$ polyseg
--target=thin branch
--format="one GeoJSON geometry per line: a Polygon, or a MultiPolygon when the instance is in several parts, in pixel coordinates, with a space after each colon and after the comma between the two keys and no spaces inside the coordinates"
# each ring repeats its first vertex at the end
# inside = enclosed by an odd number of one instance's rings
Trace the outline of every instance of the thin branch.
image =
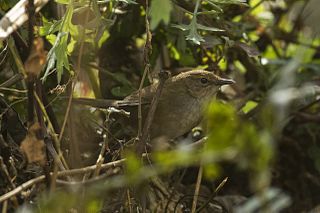
{"type": "Polygon", "coordinates": [[[149,58],[151,54],[152,48],[151,42],[152,38],[152,35],[150,30],[150,26],[148,18],[149,10],[148,0],[146,0],[146,4],[145,8],[146,12],[145,18],[146,36],[147,34],[146,41],[143,51],[144,63],[145,67],[143,75],[139,86],[138,95],[139,100],[138,113],[138,138],[141,139],[142,121],[142,108],[141,104],[142,100],[142,95],[141,91],[147,74],[150,70],[150,65],[149,58]]]}
{"type": "Polygon", "coordinates": [[[170,78],[169,77],[169,73],[165,71],[161,70],[159,74],[159,83],[157,87],[156,91],[152,100],[148,114],[144,123],[144,126],[141,138],[138,145],[137,146],[137,153],[140,154],[144,152],[147,142],[147,137],[148,139],[149,132],[153,119],[158,103],[160,99],[161,94],[165,84],[166,79],[170,78]]]}
{"type": "MultiPolygon", "coordinates": [[[[40,183],[45,180],[45,177],[46,176],[42,175],[40,176],[32,179],[22,184],[16,188],[1,196],[0,197],[0,203],[1,203],[20,193],[25,190],[38,183],[40,183]]],[[[97,165],[94,165],[90,166],[76,169],[60,171],[56,173],[57,177],[66,177],[74,175],[86,174],[87,173],[92,172],[97,169],[97,165]]],[[[115,168],[121,166],[125,163],[126,159],[125,158],[123,159],[107,163],[101,165],[101,171],[107,170],[107,169],[111,168],[115,168]]],[[[195,148],[199,146],[202,146],[206,139],[204,138],[190,145],[187,145],[187,147],[195,148]]],[[[146,153],[143,153],[142,156],[144,158],[148,156],[150,154],[146,153]]],[[[50,174],[51,178],[54,174],[55,173],[51,172],[50,174]]]]}
{"type": "Polygon", "coordinates": [[[195,190],[193,198],[191,213],[195,213],[196,212],[196,208],[199,195],[200,188],[202,179],[203,171],[203,166],[200,166],[198,173],[197,180],[195,187],[195,190]]]}
{"type": "Polygon", "coordinates": [[[52,133],[51,135],[55,143],[57,150],[57,151],[53,148],[52,143],[50,146],[50,143],[46,143],[48,149],[51,155],[57,160],[59,168],[64,171],[67,167],[68,168],[67,164],[64,158],[63,157],[60,147],[60,144],[56,135],[54,129],[50,120],[42,103],[40,99],[36,93],[34,93],[35,98],[38,103],[41,110],[48,123],[48,126],[50,130],[52,133]]]}
{"type": "MultiPolygon", "coordinates": [[[[0,21],[0,41],[2,41],[6,39],[11,33],[15,31],[21,26],[28,20],[28,16],[27,14],[28,12],[26,8],[29,6],[29,0],[21,0],[9,11],[5,14],[0,21]]],[[[49,2],[49,0],[35,0],[34,3],[35,12],[39,12],[41,8],[49,2]]]]}
{"type": "Polygon", "coordinates": [[[215,198],[220,190],[221,190],[228,180],[228,177],[224,178],[223,180],[218,186],[212,194],[202,206],[198,208],[200,209],[197,210],[197,212],[201,212],[211,201],[215,198]]]}
{"type": "MultiPolygon", "coordinates": [[[[42,175],[40,176],[32,179],[22,184],[13,190],[1,196],[0,197],[0,203],[1,203],[20,193],[25,190],[38,183],[40,183],[45,180],[45,177],[46,176],[42,175]]],[[[74,175],[83,174],[85,173],[94,171],[96,169],[96,165],[92,165],[94,166],[83,167],[85,168],[76,169],[61,171],[57,173],[57,177],[61,177],[74,175]]],[[[115,167],[121,166],[126,160],[127,159],[122,159],[120,160],[104,164],[101,165],[101,169],[103,170],[115,167]]],[[[51,177],[54,173],[50,173],[51,177]]]]}
{"type": "MultiPolygon", "coordinates": [[[[79,54],[77,60],[77,65],[75,75],[72,81],[71,88],[68,100],[68,103],[65,115],[58,140],[58,143],[60,146],[62,138],[63,137],[67,122],[68,120],[70,123],[70,118],[69,116],[70,114],[73,97],[73,92],[75,88],[77,78],[81,71],[81,66],[82,58],[84,50],[84,41],[85,33],[83,37],[83,38],[80,42],[79,54]]],[[[72,146],[74,149],[70,151],[73,153],[78,145],[74,141],[72,137],[72,135],[70,135],[70,143],[73,143],[73,146],[72,146]]],[[[89,12],[86,12],[85,17],[84,16],[85,23],[87,23],[89,19],[89,12]]],[[[92,1],[90,1],[88,7],[89,8],[90,8],[92,1]]]]}
{"type": "Polygon", "coordinates": [[[29,56],[32,50],[34,38],[34,33],[35,15],[35,7],[34,0],[28,0],[28,8],[27,6],[28,20],[29,18],[28,23],[28,54],[29,56]]]}
{"type": "Polygon", "coordinates": [[[9,87],[15,84],[20,81],[24,78],[22,74],[20,73],[13,75],[11,78],[1,84],[0,83],[0,88],[7,87],[9,87]]]}

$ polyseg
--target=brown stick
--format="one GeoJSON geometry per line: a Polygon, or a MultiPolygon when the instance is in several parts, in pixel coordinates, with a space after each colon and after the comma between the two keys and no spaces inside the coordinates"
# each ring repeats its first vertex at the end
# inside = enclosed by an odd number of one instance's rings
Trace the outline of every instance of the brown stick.
{"type": "Polygon", "coordinates": [[[153,120],[154,114],[156,110],[162,91],[166,80],[167,79],[169,78],[169,73],[164,71],[160,71],[159,76],[159,83],[156,90],[155,94],[152,100],[148,114],[145,121],[143,130],[141,138],[138,145],[137,146],[137,151],[138,155],[139,155],[144,152],[146,144],[147,144],[147,139],[151,125],[153,120]]]}
{"type": "Polygon", "coordinates": [[[196,184],[195,189],[192,205],[191,213],[195,213],[196,212],[196,208],[199,195],[200,188],[202,179],[203,171],[203,166],[200,166],[198,173],[197,180],[196,184]]]}
{"type": "MultiPolygon", "coordinates": [[[[22,184],[16,188],[1,196],[0,197],[0,203],[1,203],[20,193],[24,190],[25,190],[38,183],[40,183],[45,180],[45,177],[46,176],[42,175],[40,176],[32,179],[22,184]]],[[[74,175],[83,174],[96,170],[97,166],[98,165],[93,165],[87,167],[76,169],[60,171],[56,173],[57,177],[61,177],[74,175]]],[[[101,171],[111,168],[122,166],[126,159],[123,159],[119,160],[103,164],[100,166],[101,171]]],[[[207,138],[204,138],[190,145],[187,146],[189,147],[196,148],[203,145],[206,139],[207,138]]],[[[149,155],[146,153],[142,155],[142,157],[146,157],[149,155]]],[[[55,175],[52,171],[49,176],[51,176],[55,175]]]]}
{"type": "Polygon", "coordinates": [[[5,87],[9,87],[15,84],[20,81],[24,78],[22,74],[20,73],[18,74],[13,75],[10,79],[9,79],[1,84],[0,83],[0,88],[5,87]]]}
{"type": "Polygon", "coordinates": [[[141,139],[142,121],[142,92],[141,92],[144,82],[145,78],[147,74],[150,70],[150,63],[149,58],[151,54],[152,50],[152,43],[151,45],[152,35],[150,29],[149,21],[148,19],[149,9],[148,0],[146,0],[145,3],[146,3],[145,8],[146,12],[145,19],[145,24],[147,39],[146,37],[146,42],[144,46],[143,52],[144,66],[144,72],[139,86],[138,95],[139,100],[138,113],[138,138],[141,139]]]}
{"type": "MultiPolygon", "coordinates": [[[[45,177],[46,176],[42,175],[40,176],[32,179],[22,184],[16,188],[9,192],[1,196],[0,197],[0,203],[4,202],[4,201],[9,199],[12,197],[34,185],[43,181],[44,181],[45,177]]],[[[96,169],[96,165],[92,165],[94,166],[83,167],[85,168],[76,169],[61,171],[57,173],[57,177],[69,176],[71,175],[82,174],[93,171],[96,169]]],[[[101,169],[104,170],[109,168],[121,166],[126,160],[127,159],[122,159],[120,160],[104,164],[101,165],[101,169]]],[[[51,177],[54,173],[50,173],[51,177]]]]}

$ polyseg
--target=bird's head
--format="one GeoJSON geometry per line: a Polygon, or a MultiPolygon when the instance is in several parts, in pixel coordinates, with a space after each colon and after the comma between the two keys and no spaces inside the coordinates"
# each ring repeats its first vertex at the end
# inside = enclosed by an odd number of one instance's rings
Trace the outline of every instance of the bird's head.
{"type": "Polygon", "coordinates": [[[174,80],[178,82],[178,81],[182,83],[190,95],[196,98],[203,100],[210,100],[218,91],[222,85],[232,84],[236,82],[232,79],[228,79],[222,78],[218,76],[211,72],[203,70],[193,70],[191,71],[185,72],[178,75],[173,78],[175,78],[174,80]]]}

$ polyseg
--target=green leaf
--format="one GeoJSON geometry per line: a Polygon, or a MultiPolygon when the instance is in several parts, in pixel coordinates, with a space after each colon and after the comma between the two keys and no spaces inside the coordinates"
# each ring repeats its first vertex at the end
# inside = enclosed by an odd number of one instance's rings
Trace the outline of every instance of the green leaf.
{"type": "Polygon", "coordinates": [[[54,20],[51,22],[46,19],[43,16],[42,20],[43,24],[44,25],[39,28],[39,34],[42,36],[44,36],[52,34],[58,31],[61,26],[62,21],[60,20],[58,21],[54,20]]]}
{"type": "Polygon", "coordinates": [[[150,26],[153,31],[159,24],[162,20],[165,24],[168,24],[170,19],[170,14],[172,10],[172,4],[170,0],[153,0],[151,5],[150,12],[151,21],[150,26]]]}
{"type": "Polygon", "coordinates": [[[246,114],[255,108],[258,104],[257,102],[253,101],[249,101],[241,108],[242,112],[244,112],[246,114]]]}
{"type": "Polygon", "coordinates": [[[75,34],[77,33],[75,27],[71,24],[71,20],[73,12],[73,8],[71,3],[69,5],[65,14],[61,22],[61,24],[59,24],[60,28],[57,37],[53,46],[49,52],[47,58],[47,67],[43,77],[42,76],[42,81],[45,81],[47,77],[49,74],[50,70],[52,70],[54,66],[54,64],[56,65],[57,77],[58,83],[60,83],[62,74],[63,74],[63,68],[70,69],[69,66],[68,53],[67,49],[68,45],[68,39],[71,32],[75,34]]]}
{"type": "Polygon", "coordinates": [[[69,69],[69,63],[67,54],[67,50],[68,42],[67,44],[68,36],[65,36],[61,38],[61,42],[60,43],[55,50],[55,52],[57,59],[56,67],[57,69],[57,79],[58,83],[60,83],[63,72],[63,67],[65,67],[68,71],[69,69]]]}
{"type": "Polygon", "coordinates": [[[70,3],[70,0],[56,0],[54,1],[61,4],[65,4],[66,5],[70,3]]]}
{"type": "Polygon", "coordinates": [[[204,166],[204,176],[208,179],[213,179],[217,177],[221,172],[221,168],[216,164],[208,164],[204,166]]]}
{"type": "Polygon", "coordinates": [[[42,78],[43,83],[44,82],[49,74],[50,70],[52,70],[54,67],[56,60],[57,62],[57,66],[56,64],[58,75],[58,83],[61,80],[62,68],[64,64],[63,62],[67,62],[66,67],[68,67],[69,66],[66,51],[66,47],[67,37],[68,39],[67,33],[63,32],[62,33],[58,33],[58,35],[53,46],[48,53],[47,58],[47,67],[45,72],[42,78]]]}
{"type": "Polygon", "coordinates": [[[196,25],[198,29],[205,30],[205,31],[220,32],[221,32],[225,30],[213,27],[208,27],[197,23],[197,25],[196,25]]]}
{"type": "Polygon", "coordinates": [[[179,24],[172,24],[171,26],[179,29],[183,31],[185,31],[190,30],[190,26],[189,25],[179,24]]]}
{"type": "Polygon", "coordinates": [[[215,1],[211,0],[206,0],[213,8],[215,10],[219,12],[223,12],[223,9],[216,4],[215,1]]]}
{"type": "Polygon", "coordinates": [[[186,40],[189,40],[198,45],[200,45],[200,42],[205,42],[205,41],[202,36],[198,33],[198,30],[202,30],[214,32],[220,32],[225,30],[213,27],[208,27],[197,23],[197,19],[196,15],[194,15],[198,13],[196,11],[195,14],[194,14],[190,24],[188,25],[181,24],[177,25],[175,24],[171,26],[179,29],[183,31],[189,31],[188,35],[186,36],[186,40]]]}
{"type": "Polygon", "coordinates": [[[197,29],[196,17],[194,16],[189,26],[190,26],[189,36],[188,34],[186,38],[188,40],[189,40],[198,45],[200,45],[200,42],[204,42],[205,41],[202,36],[198,34],[197,29]]]}
{"type": "Polygon", "coordinates": [[[129,176],[133,179],[136,178],[140,178],[136,176],[141,168],[142,168],[142,164],[140,159],[136,156],[136,154],[130,151],[126,151],[125,154],[124,154],[127,160],[126,161],[126,171],[128,175],[129,176]]]}

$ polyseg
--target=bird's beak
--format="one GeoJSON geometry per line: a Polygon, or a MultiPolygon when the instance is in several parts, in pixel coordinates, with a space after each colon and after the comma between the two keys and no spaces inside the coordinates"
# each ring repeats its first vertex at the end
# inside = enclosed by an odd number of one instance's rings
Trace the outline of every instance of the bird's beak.
{"type": "Polygon", "coordinates": [[[234,84],[235,82],[235,81],[231,79],[220,78],[217,80],[217,84],[220,85],[225,85],[234,84]]]}

